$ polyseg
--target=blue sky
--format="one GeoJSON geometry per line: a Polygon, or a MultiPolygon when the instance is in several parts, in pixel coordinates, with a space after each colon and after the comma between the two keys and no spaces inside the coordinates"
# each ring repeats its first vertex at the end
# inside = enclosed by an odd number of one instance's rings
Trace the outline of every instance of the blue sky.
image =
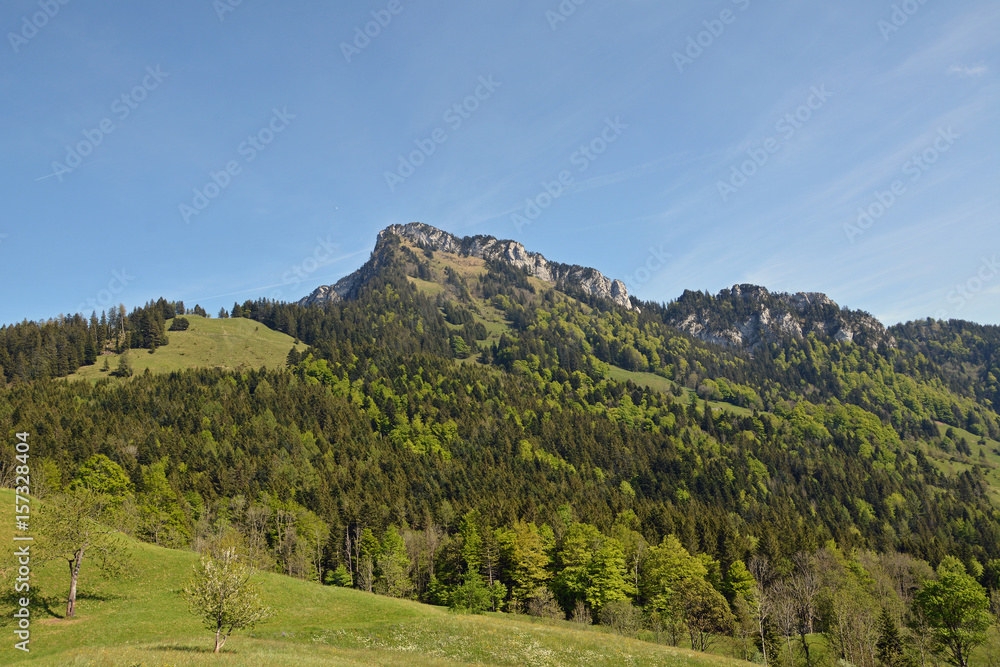
{"type": "Polygon", "coordinates": [[[168,297],[210,310],[260,297],[294,300],[356,269],[367,258],[380,228],[418,220],[460,235],[485,234],[515,239],[554,260],[593,266],[625,283],[641,299],[669,301],[688,289],[718,290],[745,281],[780,291],[822,291],[844,306],[870,311],[888,324],[930,316],[1000,324],[1000,86],[1000,6],[993,0],[938,0],[818,2],[742,0],[694,2],[534,0],[523,3],[318,2],[209,0],[150,3],[7,0],[0,10],[0,132],[2,136],[0,242],[0,324],[168,297]]]}

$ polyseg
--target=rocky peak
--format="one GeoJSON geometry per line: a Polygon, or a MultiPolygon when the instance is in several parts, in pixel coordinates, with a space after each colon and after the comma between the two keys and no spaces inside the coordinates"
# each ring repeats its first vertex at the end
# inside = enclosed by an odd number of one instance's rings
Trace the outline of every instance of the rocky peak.
{"type": "Polygon", "coordinates": [[[390,225],[380,232],[372,258],[362,268],[333,285],[320,287],[298,303],[305,305],[349,298],[372,276],[377,267],[381,247],[395,236],[433,250],[505,263],[524,270],[530,275],[546,282],[555,283],[562,281],[587,293],[608,299],[629,310],[634,309],[624,283],[619,280],[611,280],[595,269],[552,262],[540,254],[528,251],[521,243],[511,240],[499,240],[490,236],[458,237],[424,223],[414,222],[402,225],[390,225]]]}
{"type": "Polygon", "coordinates": [[[788,337],[801,339],[810,334],[841,340],[846,340],[873,347],[883,342],[893,346],[896,342],[880,322],[868,313],[843,309],[825,294],[813,292],[785,293],[771,293],[764,287],[753,285],[735,285],[713,297],[695,292],[687,292],[668,307],[667,322],[706,342],[753,349],[788,337]]]}

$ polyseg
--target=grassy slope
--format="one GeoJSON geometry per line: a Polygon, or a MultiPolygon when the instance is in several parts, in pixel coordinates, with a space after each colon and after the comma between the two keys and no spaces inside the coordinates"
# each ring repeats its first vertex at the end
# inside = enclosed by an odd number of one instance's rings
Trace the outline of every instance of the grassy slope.
{"type": "MultiPolygon", "coordinates": [[[[629,371],[615,366],[610,366],[608,377],[617,381],[624,382],[630,380],[637,385],[647,387],[652,390],[666,394],[670,393],[677,384],[673,381],[653,373],[633,371],[629,371]]],[[[709,405],[715,410],[724,410],[739,415],[751,415],[753,411],[747,408],[723,402],[709,401],[709,405]]],[[[689,388],[683,388],[685,400],[689,404],[697,394],[689,388]]]]}
{"type": "MultiPolygon", "coordinates": [[[[270,329],[262,324],[244,318],[212,319],[187,314],[191,327],[186,331],[168,332],[169,344],[160,348],[152,355],[145,350],[133,350],[129,353],[136,373],[141,373],[148,368],[151,372],[160,373],[199,367],[220,367],[226,369],[235,369],[241,366],[252,368],[264,366],[273,367],[283,365],[294,340],[285,334],[270,329]]],[[[118,367],[118,354],[98,357],[97,363],[80,369],[68,378],[95,380],[109,376],[102,369],[106,358],[112,371],[118,367]]],[[[300,343],[299,350],[305,350],[306,346],[300,343]]]]}
{"type": "MultiPolygon", "coordinates": [[[[953,450],[949,453],[945,452],[936,446],[925,443],[923,447],[925,453],[934,465],[949,476],[969,470],[974,465],[984,465],[988,468],[984,473],[984,478],[989,485],[994,505],[1000,507],[1000,452],[1000,442],[987,438],[982,438],[962,429],[953,427],[956,439],[966,438],[973,455],[969,458],[953,450]],[[987,443],[983,447],[978,444],[981,439],[987,443]]],[[[943,437],[949,427],[943,423],[937,422],[939,434],[943,437]]]]}
{"type": "MultiPolygon", "coordinates": [[[[434,665],[477,664],[531,665],[738,665],[739,661],[608,635],[596,628],[586,628],[567,622],[543,621],[506,615],[460,616],[439,608],[296,580],[273,574],[261,575],[265,601],[278,612],[272,620],[250,632],[241,632],[230,639],[221,657],[211,655],[212,637],[188,611],[180,593],[196,559],[195,554],[132,542],[134,578],[107,581],[91,561],[83,566],[76,620],[63,620],[68,579],[64,563],[33,564],[32,652],[28,656],[12,648],[13,640],[0,644],[0,664],[81,665],[312,665],[393,664],[434,665]]],[[[13,492],[0,489],[0,541],[12,545],[13,492]]],[[[0,633],[12,635],[11,607],[5,598],[0,611],[0,633]]],[[[1,557],[0,566],[7,569],[12,563],[9,546],[1,557]]]]}

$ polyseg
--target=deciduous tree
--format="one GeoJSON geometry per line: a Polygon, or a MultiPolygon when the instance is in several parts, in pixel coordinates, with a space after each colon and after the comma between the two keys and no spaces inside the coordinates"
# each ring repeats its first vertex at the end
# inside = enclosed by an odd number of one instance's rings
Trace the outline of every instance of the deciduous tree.
{"type": "Polygon", "coordinates": [[[231,634],[238,629],[251,628],[257,623],[270,617],[273,611],[263,603],[259,590],[251,579],[255,571],[240,554],[236,546],[228,545],[223,549],[203,554],[185,591],[191,613],[200,616],[206,627],[215,633],[215,653],[219,653],[231,634]]]}
{"type": "Polygon", "coordinates": [[[985,642],[991,619],[989,612],[989,602],[982,586],[966,573],[964,565],[953,557],[946,557],[938,567],[938,580],[928,580],[917,594],[914,604],[926,617],[933,631],[935,652],[943,656],[946,661],[956,667],[967,667],[971,653],[976,647],[985,642]]]}
{"type": "Polygon", "coordinates": [[[75,617],[78,582],[85,557],[89,556],[107,576],[117,576],[125,574],[130,558],[126,545],[118,529],[99,524],[98,520],[108,515],[110,498],[82,487],[66,494],[52,497],[41,509],[39,517],[43,559],[65,560],[68,564],[70,579],[66,614],[67,618],[75,617]]]}

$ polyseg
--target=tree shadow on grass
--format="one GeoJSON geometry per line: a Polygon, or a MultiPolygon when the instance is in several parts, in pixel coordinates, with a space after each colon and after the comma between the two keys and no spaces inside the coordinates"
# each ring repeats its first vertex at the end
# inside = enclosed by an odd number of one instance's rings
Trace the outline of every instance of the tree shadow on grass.
{"type": "Polygon", "coordinates": [[[77,601],[86,600],[105,602],[118,600],[119,601],[127,599],[128,596],[112,594],[101,594],[95,593],[83,592],[77,594],[77,601]]]}
{"type": "MultiPolygon", "coordinates": [[[[9,607],[15,611],[20,608],[20,598],[28,597],[30,601],[28,607],[32,617],[47,617],[59,619],[63,618],[64,613],[60,614],[57,610],[65,610],[65,599],[61,599],[57,596],[46,596],[35,594],[8,592],[0,597],[0,606],[9,607]]],[[[0,628],[17,623],[17,619],[5,614],[0,616],[0,628]]]]}
{"type": "MultiPolygon", "coordinates": [[[[0,596],[0,607],[8,607],[16,611],[20,606],[20,597],[28,597],[30,601],[28,607],[32,618],[45,618],[53,620],[65,620],[66,598],[61,595],[43,595],[36,591],[35,594],[8,592],[0,596]]],[[[126,596],[82,592],[77,595],[77,602],[86,601],[92,601],[105,602],[126,599],[126,596]]],[[[16,623],[17,619],[4,613],[0,618],[0,629],[16,623]]]]}
{"type": "MultiPolygon", "coordinates": [[[[180,646],[162,645],[150,646],[148,650],[168,652],[188,653],[209,654],[214,654],[214,647],[180,646]]],[[[219,654],[237,655],[237,652],[231,649],[223,648],[219,654]]]]}

